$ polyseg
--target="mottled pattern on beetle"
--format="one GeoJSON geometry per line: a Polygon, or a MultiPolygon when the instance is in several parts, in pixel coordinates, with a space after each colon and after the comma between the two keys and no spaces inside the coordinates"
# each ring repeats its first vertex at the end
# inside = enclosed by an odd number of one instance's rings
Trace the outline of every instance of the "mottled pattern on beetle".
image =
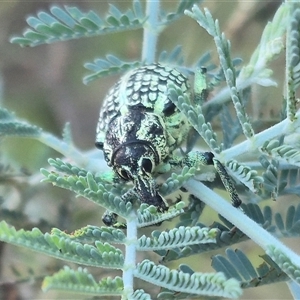
{"type": "Polygon", "coordinates": [[[97,131],[97,142],[104,142],[105,134],[107,132],[109,123],[113,118],[120,114],[125,115],[130,107],[139,105],[145,107],[148,112],[152,112],[164,118],[165,126],[169,137],[168,144],[172,150],[176,149],[182,142],[189,130],[190,126],[185,116],[180,113],[175,105],[167,98],[167,89],[168,83],[172,83],[183,90],[183,92],[188,92],[189,88],[188,82],[186,77],[175,69],[158,64],[154,64],[136,69],[129,72],[122,77],[119,82],[114,85],[105,99],[101,111],[97,131]]]}
{"type": "MultiPolygon", "coordinates": [[[[155,150],[159,157],[159,160],[166,158],[169,154],[168,142],[166,138],[167,134],[165,131],[164,123],[161,117],[151,113],[149,113],[137,106],[130,108],[126,114],[120,118],[117,117],[112,120],[109,127],[110,129],[106,134],[106,140],[110,143],[104,143],[103,149],[106,155],[105,156],[109,164],[111,161],[114,149],[129,141],[134,141],[138,140],[143,141],[147,141],[155,147],[155,150]]],[[[132,155],[132,153],[128,152],[128,156],[132,155]]],[[[127,151],[131,151],[129,147],[127,151]]]]}

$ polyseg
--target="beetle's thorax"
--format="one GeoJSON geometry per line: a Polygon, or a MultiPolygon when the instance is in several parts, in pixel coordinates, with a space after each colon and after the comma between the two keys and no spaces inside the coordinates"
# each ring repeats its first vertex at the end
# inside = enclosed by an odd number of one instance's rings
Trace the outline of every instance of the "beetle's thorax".
{"type": "Polygon", "coordinates": [[[108,164],[115,169],[122,165],[127,168],[132,168],[131,173],[139,173],[143,158],[150,160],[152,165],[151,171],[162,162],[169,153],[167,142],[167,135],[161,117],[140,107],[130,107],[126,112],[115,117],[109,124],[109,129],[106,134],[103,151],[108,164]]]}

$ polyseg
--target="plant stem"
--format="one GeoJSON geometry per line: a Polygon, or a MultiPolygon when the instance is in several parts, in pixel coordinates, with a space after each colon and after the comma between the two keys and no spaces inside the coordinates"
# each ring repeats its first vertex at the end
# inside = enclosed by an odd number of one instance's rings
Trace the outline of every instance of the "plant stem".
{"type": "Polygon", "coordinates": [[[143,36],[142,57],[142,61],[148,64],[155,62],[155,57],[157,41],[157,37],[158,17],[160,1],[158,0],[147,0],[146,7],[146,15],[148,16],[148,20],[145,27],[144,28],[143,36]]]}
{"type": "Polygon", "coordinates": [[[126,244],[125,257],[123,273],[123,279],[125,295],[132,295],[134,290],[133,289],[134,270],[136,269],[136,260],[137,238],[137,217],[136,213],[133,209],[130,216],[127,220],[127,240],[126,244]]]}
{"type": "Polygon", "coordinates": [[[299,270],[300,266],[300,257],[294,252],[265,230],[262,227],[247,216],[240,210],[234,207],[228,202],[207,187],[202,183],[191,178],[184,186],[187,190],[198,197],[205,203],[212,208],[242,231],[246,235],[265,250],[269,255],[269,249],[274,248],[280,252],[290,259],[290,260],[299,270]]]}
{"type": "Polygon", "coordinates": [[[300,113],[298,112],[295,117],[294,121],[290,121],[289,119],[286,119],[257,134],[252,138],[238,144],[230,148],[223,151],[222,154],[224,160],[237,159],[237,157],[246,153],[257,151],[259,147],[263,146],[264,143],[285,134],[290,134],[299,129],[300,123],[299,116],[300,118],[300,113]]]}

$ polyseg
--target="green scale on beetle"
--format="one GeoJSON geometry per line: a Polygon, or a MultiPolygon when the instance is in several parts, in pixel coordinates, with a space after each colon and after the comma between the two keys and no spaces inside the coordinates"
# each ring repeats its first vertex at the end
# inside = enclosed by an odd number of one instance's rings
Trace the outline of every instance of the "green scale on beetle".
{"type": "MultiPolygon", "coordinates": [[[[214,165],[231,196],[233,205],[238,207],[241,202],[237,195],[233,182],[220,162],[216,160],[212,152],[191,152],[182,157],[176,156],[176,150],[182,145],[192,128],[187,119],[168,97],[168,85],[172,83],[176,87],[181,89],[185,93],[191,94],[188,78],[174,68],[157,64],[152,64],[129,71],[112,88],[105,99],[101,110],[97,130],[96,147],[103,150],[105,159],[116,175],[120,180],[133,182],[133,187],[121,198],[125,201],[131,201],[135,198],[147,204],[156,206],[161,211],[165,211],[168,207],[166,200],[159,193],[155,178],[160,174],[165,173],[176,167],[208,165],[214,165]]],[[[107,225],[114,225],[117,217],[114,213],[107,213],[103,218],[103,222],[107,225]]]]}

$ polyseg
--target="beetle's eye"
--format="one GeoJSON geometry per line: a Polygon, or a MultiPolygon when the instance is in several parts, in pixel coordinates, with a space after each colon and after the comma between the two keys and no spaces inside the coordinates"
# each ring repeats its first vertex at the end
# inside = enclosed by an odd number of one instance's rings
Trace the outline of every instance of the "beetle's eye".
{"type": "Polygon", "coordinates": [[[129,173],[129,172],[124,169],[118,169],[117,171],[120,177],[125,180],[127,181],[132,179],[129,173]]]}
{"type": "Polygon", "coordinates": [[[101,150],[103,150],[103,146],[104,146],[103,142],[95,142],[96,149],[97,148],[101,150]]]}
{"type": "Polygon", "coordinates": [[[151,173],[153,170],[153,165],[151,160],[147,158],[144,158],[143,157],[142,162],[141,166],[143,170],[147,173],[151,173]]]}

